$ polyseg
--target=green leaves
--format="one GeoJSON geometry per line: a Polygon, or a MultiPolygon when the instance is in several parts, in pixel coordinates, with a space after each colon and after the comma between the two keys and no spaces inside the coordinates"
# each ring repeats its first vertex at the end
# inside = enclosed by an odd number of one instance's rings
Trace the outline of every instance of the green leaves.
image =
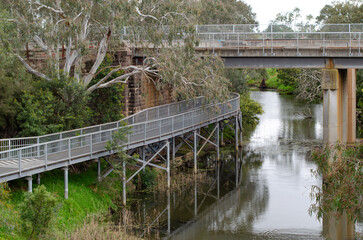
{"type": "Polygon", "coordinates": [[[35,188],[33,193],[27,193],[23,203],[20,207],[21,209],[21,218],[23,221],[23,231],[27,234],[29,234],[29,239],[33,239],[33,236],[38,236],[46,232],[51,222],[55,215],[55,209],[57,202],[56,198],[50,193],[46,190],[45,186],[42,185],[36,188],[35,188]]]}
{"type": "Polygon", "coordinates": [[[240,102],[240,106],[242,114],[242,125],[244,126],[248,125],[249,126],[253,126],[257,124],[259,120],[258,115],[262,114],[263,112],[262,106],[257,102],[251,99],[249,94],[243,94],[245,95],[241,95],[240,102]]]}
{"type": "Polygon", "coordinates": [[[319,219],[323,214],[331,212],[336,213],[339,215],[345,212],[355,221],[356,221],[363,204],[362,196],[363,192],[363,150],[363,146],[358,146],[350,147],[338,144],[337,145],[315,150],[312,155],[313,159],[319,167],[313,171],[314,176],[323,176],[323,184],[321,188],[317,186],[313,186],[311,192],[312,199],[315,201],[311,206],[309,210],[310,213],[316,212],[319,219]]]}
{"type": "Polygon", "coordinates": [[[25,91],[21,98],[16,104],[19,112],[17,120],[21,129],[19,135],[24,136],[29,136],[40,135],[83,127],[88,125],[93,114],[88,106],[89,100],[89,96],[83,85],[64,76],[65,75],[61,75],[60,79],[56,78],[49,82],[43,81],[37,82],[33,91],[25,91]]]}

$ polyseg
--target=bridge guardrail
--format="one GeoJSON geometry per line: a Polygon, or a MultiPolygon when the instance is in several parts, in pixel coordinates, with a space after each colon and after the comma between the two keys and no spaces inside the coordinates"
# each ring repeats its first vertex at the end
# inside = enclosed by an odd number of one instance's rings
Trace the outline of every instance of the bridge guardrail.
{"type": "MultiPolygon", "coordinates": [[[[13,171],[7,172],[1,176],[17,173],[22,173],[22,171],[38,167],[46,167],[51,164],[85,156],[90,156],[97,153],[106,151],[105,147],[108,141],[112,140],[113,133],[124,127],[124,126],[85,134],[81,136],[75,136],[65,139],[61,139],[19,148],[0,152],[0,163],[7,161],[17,165],[13,171]],[[33,164],[24,163],[23,160],[33,161],[33,164]]],[[[231,94],[230,100],[223,103],[216,104],[202,105],[185,112],[171,116],[163,117],[159,119],[151,120],[126,126],[131,128],[131,132],[127,137],[127,142],[123,145],[126,147],[152,140],[156,141],[163,136],[183,131],[220,117],[226,116],[239,111],[240,103],[238,94],[231,94]]]]}
{"type": "Polygon", "coordinates": [[[203,103],[203,97],[196,98],[198,99],[181,101],[169,104],[166,104],[146,109],[143,110],[137,113],[124,118],[124,119],[117,121],[103,124],[95,125],[83,128],[77,129],[56,133],[39,136],[29,137],[12,138],[4,139],[0,139],[0,153],[9,150],[24,147],[56,140],[65,139],[70,137],[79,136],[90,133],[95,132],[101,131],[107,129],[112,129],[120,126],[120,122],[127,122],[127,124],[133,124],[155,119],[159,117],[165,117],[173,115],[188,110],[191,108],[200,107],[203,103]]]}

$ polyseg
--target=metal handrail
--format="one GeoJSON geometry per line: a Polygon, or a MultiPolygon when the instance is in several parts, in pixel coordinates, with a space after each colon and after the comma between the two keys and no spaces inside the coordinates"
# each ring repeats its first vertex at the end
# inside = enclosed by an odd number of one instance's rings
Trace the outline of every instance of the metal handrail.
{"type": "Polygon", "coordinates": [[[129,116],[117,121],[102,124],[94,125],[82,128],[75,129],[49,134],[37,136],[30,137],[10,138],[4,139],[0,139],[0,153],[1,153],[7,150],[16,149],[23,147],[30,146],[37,144],[52,141],[54,137],[55,140],[60,139],[66,139],[73,135],[68,136],[66,135],[72,133],[75,134],[72,136],[83,136],[85,131],[97,128],[100,129],[96,132],[102,131],[102,127],[106,127],[111,125],[120,124],[120,122],[126,122],[132,119],[133,123],[137,117],[145,113],[147,117],[151,111],[155,110],[159,111],[167,106],[170,110],[170,108],[176,105],[181,106],[181,105],[190,103],[192,100],[194,103],[197,101],[202,101],[203,97],[198,97],[198,98],[191,100],[187,100],[166,104],[145,109],[135,114],[129,116]],[[50,140],[42,141],[42,139],[52,139],[50,140]]]}
{"type": "MultiPolygon", "coordinates": [[[[208,121],[214,119],[214,118],[223,116],[232,112],[239,111],[239,94],[231,94],[231,99],[225,103],[211,104],[190,109],[188,111],[171,116],[140,123],[135,123],[127,126],[131,128],[132,133],[128,135],[128,140],[125,145],[133,144],[136,142],[140,142],[174,132],[183,130],[199,124],[204,121],[208,121]],[[223,108],[219,114],[213,114],[215,111],[215,106],[219,105],[223,106],[223,108]],[[188,125],[184,122],[188,115],[193,116],[192,123],[188,125]],[[162,127],[162,122],[170,124],[164,125],[172,128],[166,132],[163,132],[162,127]],[[201,113],[205,114],[208,113],[208,118],[204,120],[203,119],[195,120],[198,116],[202,116],[201,113]],[[183,128],[177,126],[177,119],[181,118],[183,119],[183,128]],[[145,136],[134,140],[130,138],[138,134],[145,136]],[[148,137],[148,132],[156,130],[158,133],[148,137]],[[134,133],[136,128],[141,127],[144,131],[134,133]],[[224,109],[229,105],[233,106],[227,111],[224,109]],[[156,129],[153,125],[159,125],[156,129]]],[[[28,158],[32,158],[39,159],[44,158],[45,164],[50,160],[49,156],[53,154],[68,152],[68,156],[63,159],[58,159],[55,161],[60,161],[72,158],[71,152],[76,149],[84,148],[89,146],[90,150],[89,152],[84,152],[81,154],[94,154],[93,146],[102,143],[112,140],[112,134],[125,126],[117,127],[118,128],[107,129],[100,132],[96,132],[85,134],[81,136],[76,136],[37,144],[30,146],[8,150],[0,153],[0,160],[12,160],[17,159],[19,163],[19,172],[22,172],[21,163],[21,159],[28,158]]],[[[104,147],[101,151],[105,151],[104,147]]]]}

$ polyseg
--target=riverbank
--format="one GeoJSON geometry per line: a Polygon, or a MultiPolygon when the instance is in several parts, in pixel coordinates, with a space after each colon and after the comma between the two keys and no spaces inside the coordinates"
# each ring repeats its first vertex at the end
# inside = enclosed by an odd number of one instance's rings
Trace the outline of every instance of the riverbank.
{"type": "MultiPolygon", "coordinates": [[[[42,174],[41,179],[41,184],[45,186],[47,190],[55,196],[57,201],[56,212],[56,217],[50,225],[50,229],[47,232],[47,238],[56,239],[66,239],[73,238],[73,234],[78,234],[82,229],[95,228],[93,217],[107,217],[110,208],[115,207],[112,200],[115,196],[112,195],[117,193],[117,191],[108,191],[108,187],[105,182],[98,183],[97,178],[97,163],[93,162],[86,164],[80,164],[70,170],[69,179],[69,200],[64,200],[64,178],[62,170],[56,170],[42,174]],[[92,226],[87,226],[89,222],[92,226]]],[[[17,180],[10,183],[11,193],[9,204],[13,205],[15,212],[13,217],[17,223],[21,223],[19,214],[20,206],[24,199],[26,190],[26,183],[22,180],[17,180]]],[[[28,239],[22,233],[19,224],[17,229],[15,229],[11,232],[0,231],[0,239],[28,239]]],[[[103,230],[106,232],[106,226],[100,225],[96,227],[101,229],[97,231],[103,230]]],[[[33,181],[33,188],[37,187],[35,178],[33,181]]],[[[116,187],[114,183],[114,187],[121,190],[121,185],[116,187]]]]}
{"type": "Polygon", "coordinates": [[[248,83],[249,86],[258,88],[261,90],[277,90],[282,94],[288,95],[292,95],[295,88],[292,86],[287,86],[282,83],[279,81],[278,76],[277,69],[272,68],[268,68],[267,70],[266,68],[266,74],[265,85],[264,87],[260,87],[261,81],[261,79],[255,80],[249,80],[248,83]]]}

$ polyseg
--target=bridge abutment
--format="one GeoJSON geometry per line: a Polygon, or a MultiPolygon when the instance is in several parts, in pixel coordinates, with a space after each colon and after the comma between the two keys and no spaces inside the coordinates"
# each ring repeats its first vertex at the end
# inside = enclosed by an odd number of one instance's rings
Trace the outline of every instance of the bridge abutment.
{"type": "Polygon", "coordinates": [[[337,142],[344,143],[355,143],[356,139],[356,69],[323,69],[322,82],[322,86],[324,97],[323,112],[323,138],[325,143],[333,143],[337,142]]]}

